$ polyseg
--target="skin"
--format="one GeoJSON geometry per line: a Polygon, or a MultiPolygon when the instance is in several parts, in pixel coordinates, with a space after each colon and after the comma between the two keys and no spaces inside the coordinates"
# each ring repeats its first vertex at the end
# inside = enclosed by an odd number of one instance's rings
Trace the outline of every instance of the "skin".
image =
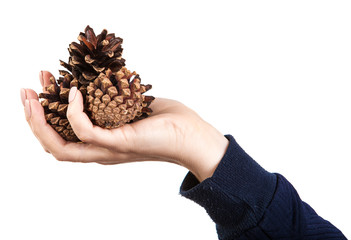
{"type": "MultiPolygon", "coordinates": [[[[170,99],[156,98],[150,106],[154,112],[148,118],[119,128],[110,130],[101,128],[92,124],[88,117],[83,111],[83,99],[81,93],[74,88],[70,92],[67,117],[75,133],[83,143],[67,142],[45,121],[43,108],[39,102],[37,93],[31,89],[21,89],[21,98],[24,108],[26,119],[33,133],[39,141],[46,152],[51,153],[58,161],[66,161],[87,163],[94,162],[101,164],[115,164],[142,161],[161,161],[174,163],[185,167],[193,173],[200,182],[212,176],[219,163],[227,149],[229,142],[219,131],[199,117],[199,115],[181,103],[170,99]]],[[[45,87],[50,84],[49,79],[53,74],[42,70],[39,76],[44,93],[45,87]]]]}

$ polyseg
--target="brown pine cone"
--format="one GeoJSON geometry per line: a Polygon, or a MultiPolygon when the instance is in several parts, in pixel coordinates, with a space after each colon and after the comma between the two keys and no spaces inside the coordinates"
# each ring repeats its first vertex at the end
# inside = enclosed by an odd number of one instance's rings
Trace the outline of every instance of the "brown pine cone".
{"type": "Polygon", "coordinates": [[[45,111],[47,121],[63,138],[69,141],[79,141],[72,129],[66,117],[69,89],[75,86],[81,91],[85,102],[85,111],[88,115],[94,124],[104,128],[116,128],[122,126],[127,123],[136,121],[147,117],[152,111],[149,106],[155,97],[141,95],[153,87],[150,85],[143,85],[138,74],[131,72],[124,67],[126,61],[121,57],[123,48],[121,46],[123,40],[113,34],[107,34],[107,30],[103,30],[97,37],[91,27],[87,26],[84,33],[80,33],[78,39],[80,43],[72,42],[69,47],[69,51],[70,55],[68,63],[60,61],[61,65],[69,71],[60,71],[61,76],[56,83],[54,78],[50,78],[51,84],[47,88],[47,93],[41,93],[39,97],[45,99],[41,101],[45,111]]]}

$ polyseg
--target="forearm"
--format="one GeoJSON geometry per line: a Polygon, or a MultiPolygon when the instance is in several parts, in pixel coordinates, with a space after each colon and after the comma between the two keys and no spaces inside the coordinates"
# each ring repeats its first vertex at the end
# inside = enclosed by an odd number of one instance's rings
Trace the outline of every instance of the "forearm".
{"type": "Polygon", "coordinates": [[[334,226],[329,222],[320,217],[309,205],[301,200],[297,192],[287,179],[285,179],[282,175],[277,174],[278,179],[275,193],[271,203],[268,206],[262,219],[258,224],[257,227],[261,229],[272,239],[280,239],[284,238],[293,239],[346,239],[344,235],[334,226]]]}

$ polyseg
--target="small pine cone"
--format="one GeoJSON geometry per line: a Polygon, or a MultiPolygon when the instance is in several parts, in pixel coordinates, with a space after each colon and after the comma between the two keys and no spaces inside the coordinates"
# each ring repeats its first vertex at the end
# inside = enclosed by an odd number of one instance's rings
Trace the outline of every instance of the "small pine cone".
{"type": "Polygon", "coordinates": [[[72,77],[69,73],[64,71],[60,71],[61,75],[63,75],[56,83],[55,77],[51,77],[50,80],[51,84],[45,88],[46,92],[38,94],[41,99],[41,105],[43,106],[46,120],[65,140],[77,142],[79,140],[73,131],[69,122],[66,116],[67,109],[68,105],[68,98],[69,92],[71,87],[76,86],[84,91],[84,87],[80,85],[78,81],[72,77]],[[58,86],[57,82],[60,84],[58,86]]]}
{"type": "Polygon", "coordinates": [[[68,49],[70,55],[68,63],[61,61],[61,65],[69,70],[72,74],[74,78],[84,85],[88,85],[92,81],[99,76],[100,73],[109,69],[114,72],[119,71],[121,67],[125,65],[125,60],[121,56],[123,50],[121,46],[123,39],[115,36],[114,33],[108,34],[105,28],[97,37],[91,27],[87,26],[84,33],[81,32],[78,37],[79,43],[73,42],[70,44],[68,49]]]}
{"type": "Polygon", "coordinates": [[[154,97],[141,95],[151,88],[151,85],[144,85],[140,83],[140,77],[134,72],[132,73],[123,66],[122,69],[115,74],[109,72],[105,73],[101,73],[95,81],[90,83],[87,89],[86,106],[91,118],[95,124],[104,128],[115,128],[120,127],[129,122],[139,120],[150,114],[153,111],[148,107],[154,99],[154,97]]]}

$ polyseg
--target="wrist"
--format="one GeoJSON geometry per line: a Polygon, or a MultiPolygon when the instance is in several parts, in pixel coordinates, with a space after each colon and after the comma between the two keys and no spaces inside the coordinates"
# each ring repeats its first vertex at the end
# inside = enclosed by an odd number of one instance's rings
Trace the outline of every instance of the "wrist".
{"type": "Polygon", "coordinates": [[[206,179],[212,176],[218,165],[222,159],[224,155],[227,150],[229,143],[228,139],[216,129],[212,126],[206,122],[203,123],[196,133],[193,133],[191,137],[192,141],[191,148],[191,154],[189,154],[188,165],[186,166],[197,178],[201,182],[206,179]]]}

